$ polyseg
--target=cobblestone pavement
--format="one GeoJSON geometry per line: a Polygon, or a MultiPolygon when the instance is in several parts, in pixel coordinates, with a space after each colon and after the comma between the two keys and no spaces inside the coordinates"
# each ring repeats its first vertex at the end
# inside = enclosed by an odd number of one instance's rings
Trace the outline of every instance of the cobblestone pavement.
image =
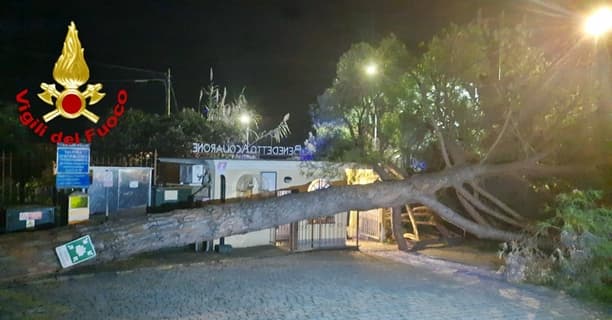
{"type": "Polygon", "coordinates": [[[609,319],[609,310],[584,304],[562,294],[544,288],[508,284],[486,273],[472,272],[443,265],[428,265],[427,260],[411,260],[410,255],[398,251],[392,252],[325,251],[260,258],[243,258],[213,262],[157,266],[116,272],[101,272],[78,275],[62,281],[41,281],[9,287],[0,287],[0,319],[278,319],[536,319],[609,319]]]}

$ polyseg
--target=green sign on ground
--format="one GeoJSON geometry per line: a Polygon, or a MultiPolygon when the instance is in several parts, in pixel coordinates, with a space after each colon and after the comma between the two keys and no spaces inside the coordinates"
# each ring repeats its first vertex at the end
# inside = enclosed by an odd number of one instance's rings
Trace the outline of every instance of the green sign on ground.
{"type": "Polygon", "coordinates": [[[89,235],[87,235],[82,237],[60,246],[56,247],[55,250],[58,257],[62,266],[62,268],[66,268],[93,258],[97,255],[96,254],[94,246],[89,235]]]}

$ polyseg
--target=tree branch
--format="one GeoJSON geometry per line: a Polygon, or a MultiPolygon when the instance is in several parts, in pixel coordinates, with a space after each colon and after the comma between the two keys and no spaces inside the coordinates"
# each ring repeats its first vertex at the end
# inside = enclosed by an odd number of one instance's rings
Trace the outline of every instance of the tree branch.
{"type": "Polygon", "coordinates": [[[441,152],[447,168],[449,168],[453,166],[449,157],[447,149],[443,135],[433,120],[432,123],[431,123],[438,138],[440,145],[441,152]]]}
{"type": "Polygon", "coordinates": [[[529,152],[534,152],[535,149],[526,141],[523,138],[519,130],[515,121],[512,121],[512,127],[514,134],[521,143],[522,148],[525,155],[525,156],[529,156],[529,152]]]}
{"type": "Polygon", "coordinates": [[[472,205],[479,209],[483,212],[488,214],[498,219],[511,225],[519,227],[523,227],[523,225],[517,221],[502,214],[490,208],[481,201],[466,191],[463,187],[459,186],[455,186],[455,190],[468,201],[472,205]]]}
{"type": "Polygon", "coordinates": [[[464,197],[456,190],[455,191],[456,195],[459,200],[461,204],[477,223],[484,226],[491,226],[464,197]]]}
{"type": "Polygon", "coordinates": [[[525,218],[523,216],[519,214],[499,199],[482,188],[476,183],[472,182],[467,183],[472,187],[474,191],[483,196],[500,208],[512,216],[520,220],[525,218]]]}
{"type": "Polygon", "coordinates": [[[502,239],[505,241],[515,240],[521,238],[520,233],[514,233],[501,230],[490,227],[483,227],[465,218],[444,205],[434,198],[426,195],[415,196],[415,200],[428,207],[439,215],[443,219],[473,234],[482,239],[489,239],[498,240],[502,239]]]}
{"type": "Polygon", "coordinates": [[[495,148],[500,141],[504,134],[508,126],[512,113],[510,109],[509,111],[508,109],[506,118],[503,126],[502,129],[498,135],[496,139],[487,152],[480,162],[482,165],[486,161],[488,157],[495,148]]]}

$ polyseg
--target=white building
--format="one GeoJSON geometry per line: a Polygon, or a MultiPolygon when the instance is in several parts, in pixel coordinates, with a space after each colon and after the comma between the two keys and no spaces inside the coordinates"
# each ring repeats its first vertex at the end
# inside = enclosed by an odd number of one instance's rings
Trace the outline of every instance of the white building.
{"type": "MultiPolygon", "coordinates": [[[[290,189],[314,183],[308,189],[317,189],[329,187],[328,181],[346,181],[344,170],[349,166],[327,162],[280,160],[256,160],[159,158],[160,163],[172,163],[180,165],[180,184],[191,186],[194,191],[194,200],[220,200],[249,197],[264,193],[271,193],[270,196],[288,193],[290,189]],[[318,180],[324,178],[328,180],[318,180]]],[[[319,219],[311,219],[302,221],[296,226],[294,244],[296,250],[320,247],[345,247],[347,224],[347,211],[336,215],[319,219]]],[[[272,228],[229,237],[225,238],[225,243],[237,247],[246,247],[271,244],[277,241],[278,228],[272,228]]],[[[287,227],[281,227],[279,236],[282,237],[291,233],[287,227]]]]}

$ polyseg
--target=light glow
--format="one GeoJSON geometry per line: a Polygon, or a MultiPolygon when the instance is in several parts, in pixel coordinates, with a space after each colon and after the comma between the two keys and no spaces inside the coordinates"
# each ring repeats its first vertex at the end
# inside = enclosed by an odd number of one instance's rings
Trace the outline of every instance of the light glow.
{"type": "Polygon", "coordinates": [[[612,29],[612,10],[606,7],[599,9],[586,18],[584,26],[584,30],[587,34],[595,37],[599,37],[603,35],[612,29]]]}
{"type": "Polygon", "coordinates": [[[371,63],[367,65],[366,64],[365,71],[366,75],[371,76],[373,76],[377,74],[378,72],[378,68],[376,64],[375,63],[371,63]]]}
{"type": "Polygon", "coordinates": [[[247,124],[250,122],[250,116],[247,114],[242,114],[240,117],[240,121],[241,123],[246,125],[247,124]]]}

